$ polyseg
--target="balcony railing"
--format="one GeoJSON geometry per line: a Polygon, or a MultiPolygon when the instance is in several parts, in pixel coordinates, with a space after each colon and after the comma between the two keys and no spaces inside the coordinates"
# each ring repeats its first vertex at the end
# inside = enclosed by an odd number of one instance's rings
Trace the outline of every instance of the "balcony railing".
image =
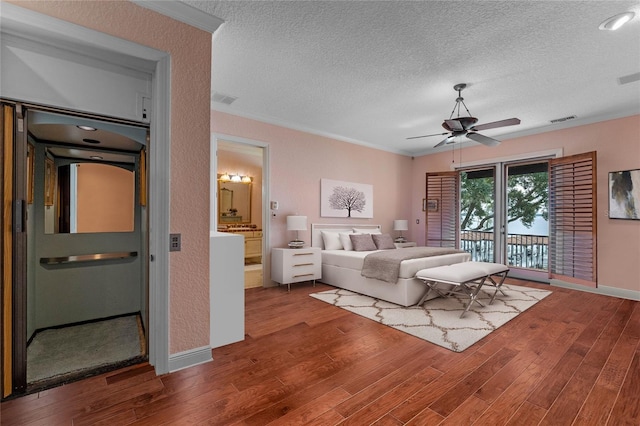
{"type": "MultiPolygon", "coordinates": [[[[548,236],[516,234],[507,234],[507,260],[509,266],[531,269],[542,270],[547,270],[548,266],[548,236]]],[[[471,254],[472,260],[477,261],[494,262],[494,251],[493,232],[465,230],[461,232],[461,248],[471,254]]]]}

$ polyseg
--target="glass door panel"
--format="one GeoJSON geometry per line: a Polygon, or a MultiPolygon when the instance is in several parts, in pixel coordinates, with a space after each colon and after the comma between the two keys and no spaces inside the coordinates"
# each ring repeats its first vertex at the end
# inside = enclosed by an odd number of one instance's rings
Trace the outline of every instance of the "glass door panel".
{"type": "Polygon", "coordinates": [[[495,167],[473,170],[465,170],[460,172],[461,199],[460,204],[460,248],[470,253],[473,261],[495,262],[496,195],[496,188],[495,167]]]}
{"type": "Polygon", "coordinates": [[[506,260],[509,267],[544,272],[546,277],[548,269],[549,226],[548,221],[548,161],[525,164],[513,164],[505,166],[507,179],[506,192],[506,260]]]}

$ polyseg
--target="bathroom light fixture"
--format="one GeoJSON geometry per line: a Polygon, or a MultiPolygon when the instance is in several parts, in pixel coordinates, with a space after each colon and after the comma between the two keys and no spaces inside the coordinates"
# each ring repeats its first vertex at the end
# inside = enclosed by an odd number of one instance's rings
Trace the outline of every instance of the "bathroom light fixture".
{"type": "Polygon", "coordinates": [[[238,183],[242,181],[241,176],[236,174],[231,176],[231,182],[235,182],[238,183]]]}
{"type": "Polygon", "coordinates": [[[307,216],[296,216],[287,216],[287,231],[296,231],[296,239],[288,243],[288,248],[302,248],[304,245],[304,241],[299,240],[298,231],[307,231],[307,216]]]}
{"type": "Polygon", "coordinates": [[[228,173],[226,173],[226,172],[219,176],[218,180],[222,182],[227,182],[231,181],[231,178],[228,173]]]}
{"type": "Polygon", "coordinates": [[[97,129],[93,127],[84,125],[77,125],[76,127],[82,130],[89,131],[96,131],[97,129]]]}
{"type": "Polygon", "coordinates": [[[244,183],[252,183],[252,181],[251,177],[247,176],[242,176],[241,178],[241,182],[244,183]]]}
{"type": "Polygon", "coordinates": [[[611,17],[602,22],[599,26],[599,30],[607,30],[614,31],[618,29],[631,20],[635,16],[635,12],[624,12],[611,17]]]}
{"type": "Polygon", "coordinates": [[[394,231],[400,231],[400,236],[395,239],[395,242],[400,243],[406,242],[406,240],[402,235],[402,231],[404,231],[408,230],[408,220],[394,220],[394,228],[393,226],[394,231]]]}

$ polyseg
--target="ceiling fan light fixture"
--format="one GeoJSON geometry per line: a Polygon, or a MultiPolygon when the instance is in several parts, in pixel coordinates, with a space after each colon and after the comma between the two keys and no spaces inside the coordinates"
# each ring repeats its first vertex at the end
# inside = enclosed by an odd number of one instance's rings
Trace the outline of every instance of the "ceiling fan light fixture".
{"type": "Polygon", "coordinates": [[[611,17],[603,21],[599,26],[599,30],[605,30],[614,31],[618,29],[631,20],[635,16],[635,12],[624,12],[611,17]]]}

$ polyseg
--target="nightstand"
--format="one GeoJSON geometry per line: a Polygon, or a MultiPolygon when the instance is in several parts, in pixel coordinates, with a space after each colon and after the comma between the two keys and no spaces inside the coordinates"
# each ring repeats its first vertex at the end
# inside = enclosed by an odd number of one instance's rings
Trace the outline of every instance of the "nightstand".
{"type": "Polygon", "coordinates": [[[271,252],[271,279],[281,284],[287,284],[289,292],[291,283],[310,281],[312,280],[315,286],[315,280],[321,278],[321,249],[314,247],[294,249],[284,248],[274,248],[271,252]]]}
{"type": "Polygon", "coordinates": [[[418,246],[416,242],[404,242],[402,243],[394,243],[394,244],[396,248],[414,247],[418,246]]]}

